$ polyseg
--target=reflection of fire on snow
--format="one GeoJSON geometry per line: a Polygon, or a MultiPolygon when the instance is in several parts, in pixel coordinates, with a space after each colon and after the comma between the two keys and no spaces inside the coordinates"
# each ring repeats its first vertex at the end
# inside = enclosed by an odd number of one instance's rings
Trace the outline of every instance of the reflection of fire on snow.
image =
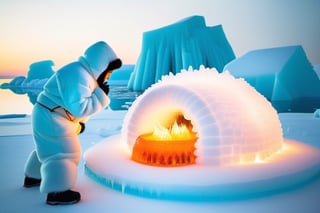
{"type": "Polygon", "coordinates": [[[209,165],[225,165],[262,162],[281,149],[283,140],[281,125],[277,113],[269,102],[251,86],[242,79],[236,79],[227,72],[220,74],[215,69],[206,69],[201,66],[199,71],[195,70],[183,71],[175,76],[167,76],[144,92],[133,104],[127,114],[124,124],[122,135],[132,152],[132,159],[142,163],[161,166],[173,166],[186,165],[194,163],[209,165]],[[186,145],[194,143],[195,148],[183,150],[172,145],[183,142],[181,131],[191,130],[189,126],[193,126],[192,132],[185,141],[186,145]],[[186,121],[188,126],[174,125],[173,119],[178,115],[186,121]],[[175,161],[177,155],[183,155],[182,160],[187,156],[187,162],[181,164],[175,161]],[[173,146],[164,150],[159,153],[163,146],[173,146]],[[164,144],[157,142],[162,140],[169,142],[164,144]]]}

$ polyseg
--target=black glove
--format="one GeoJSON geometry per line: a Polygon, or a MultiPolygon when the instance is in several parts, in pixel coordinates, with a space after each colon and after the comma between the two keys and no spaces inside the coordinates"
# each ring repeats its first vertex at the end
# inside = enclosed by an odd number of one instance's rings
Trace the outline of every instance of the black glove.
{"type": "Polygon", "coordinates": [[[104,91],[107,96],[109,92],[109,85],[108,85],[106,81],[106,83],[104,82],[105,78],[105,77],[108,73],[109,71],[107,70],[105,71],[101,74],[100,75],[97,80],[98,86],[104,91]]]}
{"type": "Polygon", "coordinates": [[[100,88],[101,88],[107,96],[109,93],[109,85],[106,83],[105,85],[104,83],[100,84],[98,83],[100,88]]]}
{"type": "Polygon", "coordinates": [[[85,129],[85,123],[81,122],[79,122],[81,128],[79,134],[83,133],[85,129]]]}
{"type": "Polygon", "coordinates": [[[109,79],[105,79],[107,75],[115,69],[117,69],[121,67],[122,63],[123,62],[119,59],[115,59],[115,60],[110,62],[106,69],[101,73],[97,80],[99,87],[104,91],[107,96],[109,92],[109,85],[107,83],[103,82],[109,79]]]}

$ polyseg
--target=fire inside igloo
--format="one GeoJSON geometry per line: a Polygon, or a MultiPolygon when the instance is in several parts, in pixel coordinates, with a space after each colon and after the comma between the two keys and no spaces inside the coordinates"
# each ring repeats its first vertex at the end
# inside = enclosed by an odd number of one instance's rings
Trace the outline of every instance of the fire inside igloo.
{"type": "Polygon", "coordinates": [[[163,77],[161,81],[153,85],[137,98],[129,109],[125,117],[121,134],[110,137],[85,152],[86,170],[87,174],[107,186],[128,193],[137,195],[164,199],[187,200],[239,199],[245,197],[252,197],[289,188],[305,182],[320,172],[320,156],[319,150],[304,144],[284,139],[277,113],[269,102],[251,86],[242,79],[236,79],[227,72],[220,74],[214,69],[206,69],[201,66],[199,70],[185,70],[175,76],[171,75],[163,77]]]}
{"type": "Polygon", "coordinates": [[[123,132],[123,140],[128,142],[130,148],[133,148],[137,138],[143,133],[147,133],[154,132],[154,129],[160,126],[170,130],[173,118],[180,114],[187,120],[191,121],[193,127],[192,131],[197,134],[198,139],[195,144],[196,150],[195,149],[196,162],[202,164],[235,164],[241,162],[250,162],[260,159],[265,159],[282,147],[282,132],[280,123],[276,112],[267,100],[242,79],[235,79],[227,73],[219,75],[217,71],[203,69],[197,72],[183,72],[174,77],[170,76],[166,77],[160,82],[154,85],[144,93],[142,97],[135,102],[129,111],[125,123],[126,125],[123,132]]]}

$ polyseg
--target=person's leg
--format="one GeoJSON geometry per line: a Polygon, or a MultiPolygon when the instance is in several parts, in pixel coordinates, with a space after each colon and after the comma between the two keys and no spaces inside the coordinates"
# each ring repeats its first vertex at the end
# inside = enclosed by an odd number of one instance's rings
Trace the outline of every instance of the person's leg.
{"type": "Polygon", "coordinates": [[[46,202],[51,205],[66,204],[70,204],[77,203],[80,199],[80,193],[71,190],[74,186],[76,182],[77,176],[78,164],[80,157],[80,153],[73,153],[65,154],[61,154],[51,157],[43,162],[41,169],[42,177],[42,182],[40,188],[40,192],[48,193],[46,202]]]}
{"type": "Polygon", "coordinates": [[[41,182],[41,177],[40,170],[41,164],[39,160],[37,155],[36,150],[35,150],[31,152],[26,162],[24,170],[25,176],[24,183],[24,187],[28,187],[39,186],[41,182]]]}
{"type": "Polygon", "coordinates": [[[52,205],[65,204],[70,204],[78,202],[80,199],[80,193],[78,192],[71,191],[72,187],[75,185],[77,177],[77,168],[81,155],[80,143],[76,132],[79,124],[69,120],[57,113],[48,110],[42,107],[38,107],[33,112],[33,135],[37,150],[37,154],[41,163],[41,178],[40,192],[48,194],[47,199],[47,203],[52,205]]]}
{"type": "Polygon", "coordinates": [[[71,189],[75,184],[77,177],[77,171],[78,159],[79,153],[70,153],[68,154],[63,153],[52,156],[44,161],[43,161],[41,169],[42,181],[40,191],[44,193],[65,191],[71,189]]]}

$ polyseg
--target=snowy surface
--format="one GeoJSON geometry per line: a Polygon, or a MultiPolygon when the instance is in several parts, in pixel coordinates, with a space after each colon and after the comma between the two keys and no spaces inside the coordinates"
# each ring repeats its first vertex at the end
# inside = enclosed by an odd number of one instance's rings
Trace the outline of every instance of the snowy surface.
{"type": "MultiPolygon", "coordinates": [[[[84,161],[80,161],[78,180],[74,190],[79,190],[82,194],[82,199],[79,204],[68,206],[49,206],[45,204],[46,195],[40,193],[38,188],[26,189],[22,187],[23,179],[23,169],[25,161],[30,152],[34,147],[31,132],[30,116],[19,118],[0,119],[0,148],[1,152],[0,163],[2,170],[0,178],[1,183],[0,190],[0,212],[26,212],[26,210],[31,212],[75,212],[79,213],[86,212],[173,212],[286,212],[310,212],[315,213],[319,212],[320,206],[319,200],[320,194],[320,177],[307,184],[296,189],[270,196],[247,200],[224,202],[179,202],[148,199],[125,194],[102,186],[92,180],[84,174],[84,161]]],[[[319,139],[320,131],[320,119],[315,117],[313,113],[287,113],[280,114],[280,118],[284,132],[285,137],[301,141],[320,148],[320,143],[319,139]]],[[[83,152],[94,145],[104,140],[106,136],[120,133],[123,119],[127,111],[113,111],[105,110],[105,111],[93,117],[87,124],[86,132],[80,136],[83,152]]]]}
{"type": "Polygon", "coordinates": [[[179,167],[164,167],[148,166],[131,160],[131,154],[125,141],[121,141],[121,135],[115,135],[92,147],[84,153],[86,173],[96,181],[106,186],[124,193],[136,195],[143,197],[168,200],[191,201],[214,201],[241,200],[249,198],[254,198],[277,193],[300,185],[308,182],[320,173],[320,150],[300,142],[289,140],[284,140],[285,148],[266,160],[255,163],[245,163],[230,165],[209,165],[197,164],[179,167]]]}

